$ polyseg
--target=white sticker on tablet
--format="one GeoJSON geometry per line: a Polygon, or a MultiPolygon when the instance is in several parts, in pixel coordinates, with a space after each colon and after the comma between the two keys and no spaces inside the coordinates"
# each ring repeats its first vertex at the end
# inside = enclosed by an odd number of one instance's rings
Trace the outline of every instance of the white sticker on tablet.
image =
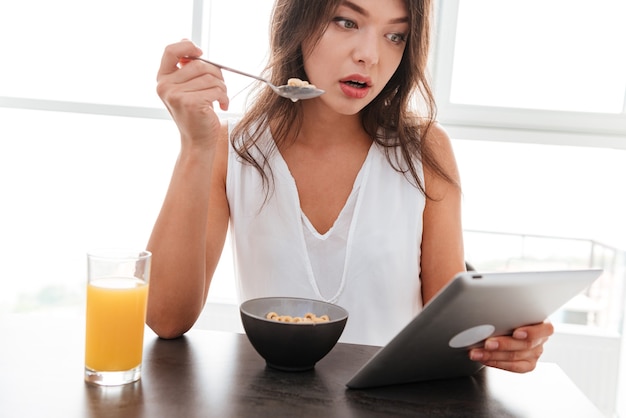
{"type": "Polygon", "coordinates": [[[484,324],[467,329],[455,335],[449,342],[449,346],[453,348],[458,348],[467,347],[475,344],[482,341],[492,335],[495,329],[493,325],[488,324],[484,324]]]}

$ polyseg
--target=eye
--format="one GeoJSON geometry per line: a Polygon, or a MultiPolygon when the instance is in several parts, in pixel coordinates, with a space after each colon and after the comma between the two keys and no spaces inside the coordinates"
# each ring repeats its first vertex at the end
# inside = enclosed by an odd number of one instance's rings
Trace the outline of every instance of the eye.
{"type": "Polygon", "coordinates": [[[392,33],[385,36],[393,43],[398,44],[406,42],[406,38],[407,38],[406,34],[398,33],[392,33]]]}
{"type": "Polygon", "coordinates": [[[346,29],[355,29],[357,28],[357,24],[353,21],[347,18],[341,17],[337,17],[333,18],[333,22],[334,22],[339,26],[346,29]]]}

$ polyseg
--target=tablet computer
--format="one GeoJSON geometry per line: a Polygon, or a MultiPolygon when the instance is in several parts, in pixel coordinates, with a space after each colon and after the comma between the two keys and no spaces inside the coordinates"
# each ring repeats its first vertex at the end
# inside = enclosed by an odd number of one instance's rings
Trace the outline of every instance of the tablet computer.
{"type": "Polygon", "coordinates": [[[468,350],[479,345],[490,336],[510,335],[517,327],[542,322],[571,299],[592,284],[600,276],[602,269],[531,272],[466,272],[458,274],[433,298],[413,320],[367,362],[347,383],[347,387],[355,389],[406,383],[428,380],[470,376],[484,366],[469,359],[468,350]]]}

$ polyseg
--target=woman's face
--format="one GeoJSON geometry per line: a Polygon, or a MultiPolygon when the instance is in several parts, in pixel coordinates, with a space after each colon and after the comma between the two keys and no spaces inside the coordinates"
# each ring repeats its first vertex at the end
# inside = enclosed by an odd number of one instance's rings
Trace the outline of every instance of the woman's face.
{"type": "Polygon", "coordinates": [[[347,0],[342,2],[322,37],[312,50],[307,49],[308,45],[303,45],[305,70],[309,81],[327,92],[318,99],[343,114],[356,114],[376,97],[394,74],[402,58],[409,29],[407,12],[404,0],[347,0]]]}

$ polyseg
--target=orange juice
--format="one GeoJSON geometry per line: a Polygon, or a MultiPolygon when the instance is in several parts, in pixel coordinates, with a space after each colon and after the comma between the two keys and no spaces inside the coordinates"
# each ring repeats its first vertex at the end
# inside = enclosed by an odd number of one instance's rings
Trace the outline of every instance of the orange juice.
{"type": "Polygon", "coordinates": [[[145,321],[148,290],[148,284],[140,279],[121,277],[113,278],[97,279],[89,282],[87,288],[85,366],[90,369],[98,371],[123,371],[132,369],[140,365],[142,360],[144,327],[145,321]]]}

